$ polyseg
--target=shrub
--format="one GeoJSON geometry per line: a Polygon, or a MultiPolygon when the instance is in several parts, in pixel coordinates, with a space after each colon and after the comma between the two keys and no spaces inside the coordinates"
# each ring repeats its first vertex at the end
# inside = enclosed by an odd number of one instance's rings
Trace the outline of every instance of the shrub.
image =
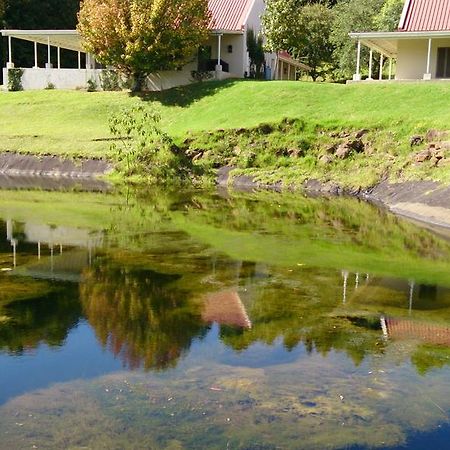
{"type": "Polygon", "coordinates": [[[100,85],[103,91],[117,91],[121,90],[121,79],[119,74],[117,70],[111,69],[103,69],[100,75],[100,85]]]}
{"type": "Polygon", "coordinates": [[[53,83],[49,82],[45,88],[47,90],[53,90],[55,89],[55,85],[53,83]]]}
{"type": "Polygon", "coordinates": [[[95,79],[92,78],[87,81],[87,91],[89,92],[93,92],[97,91],[98,88],[97,83],[95,80],[95,79]]]}
{"type": "Polygon", "coordinates": [[[191,72],[191,76],[193,81],[200,82],[205,81],[211,79],[213,75],[211,72],[207,71],[200,71],[194,70],[192,71],[191,72]]]}
{"type": "Polygon", "coordinates": [[[179,149],[172,140],[160,127],[160,116],[157,111],[147,106],[140,105],[129,108],[124,108],[118,113],[110,116],[109,123],[110,132],[115,139],[111,145],[111,149],[117,156],[119,163],[124,163],[118,168],[128,176],[136,175],[142,177],[151,182],[166,183],[175,183],[187,179],[191,166],[190,161],[179,149]]]}
{"type": "Polygon", "coordinates": [[[8,69],[8,91],[19,91],[23,90],[22,82],[22,78],[24,71],[23,69],[18,68],[14,68],[12,69],[8,69]]]}

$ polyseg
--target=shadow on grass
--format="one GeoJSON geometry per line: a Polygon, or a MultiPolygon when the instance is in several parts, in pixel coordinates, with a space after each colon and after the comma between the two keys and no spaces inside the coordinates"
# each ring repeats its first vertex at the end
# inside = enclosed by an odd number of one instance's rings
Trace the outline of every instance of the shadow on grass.
{"type": "Polygon", "coordinates": [[[178,106],[185,107],[205,97],[214,95],[220,91],[231,87],[239,81],[235,80],[225,80],[223,81],[212,81],[200,82],[185,86],[181,86],[158,92],[149,92],[131,93],[132,96],[141,98],[144,101],[155,101],[167,106],[178,106]]]}

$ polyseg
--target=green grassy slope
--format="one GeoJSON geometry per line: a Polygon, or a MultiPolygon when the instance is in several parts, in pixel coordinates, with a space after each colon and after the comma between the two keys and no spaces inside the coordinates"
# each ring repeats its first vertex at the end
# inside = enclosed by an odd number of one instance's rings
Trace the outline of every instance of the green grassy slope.
{"type": "Polygon", "coordinates": [[[450,97],[450,83],[421,83],[357,85],[345,85],[286,82],[229,81],[225,82],[210,82],[134,98],[127,93],[90,93],[79,91],[46,91],[8,92],[0,93],[0,151],[10,150],[42,153],[101,156],[107,154],[109,146],[106,140],[109,136],[107,120],[109,115],[121,107],[144,101],[156,103],[161,109],[164,128],[173,135],[181,138],[187,131],[212,130],[220,128],[250,127],[266,122],[276,122],[284,118],[301,118],[328,128],[360,128],[365,127],[391,130],[401,137],[432,128],[445,129],[450,122],[450,109],[447,104],[450,97]]]}

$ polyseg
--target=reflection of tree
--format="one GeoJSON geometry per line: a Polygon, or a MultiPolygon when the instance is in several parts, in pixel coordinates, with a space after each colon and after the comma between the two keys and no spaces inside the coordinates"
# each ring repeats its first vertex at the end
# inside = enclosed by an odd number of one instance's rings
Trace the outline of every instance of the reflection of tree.
{"type": "Polygon", "coordinates": [[[81,309],[76,291],[73,285],[67,284],[63,289],[30,299],[11,302],[2,309],[8,320],[0,326],[0,349],[20,354],[27,350],[36,349],[40,343],[45,343],[51,346],[61,346],[72,328],[78,323],[81,313],[81,309]]]}
{"type": "Polygon", "coordinates": [[[149,270],[133,270],[104,263],[104,265],[87,270],[80,288],[81,301],[86,315],[100,342],[122,360],[124,364],[132,368],[143,367],[147,369],[162,369],[174,366],[180,357],[189,347],[194,337],[203,336],[207,329],[201,321],[200,306],[188,300],[185,292],[171,285],[180,276],[163,274],[149,270]]]}

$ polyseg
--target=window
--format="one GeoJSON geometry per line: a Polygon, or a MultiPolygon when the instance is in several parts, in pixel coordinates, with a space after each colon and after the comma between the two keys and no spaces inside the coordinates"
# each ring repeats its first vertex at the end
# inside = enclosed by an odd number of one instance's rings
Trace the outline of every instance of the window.
{"type": "Polygon", "coordinates": [[[436,78],[450,78],[450,47],[442,47],[438,48],[437,59],[437,63],[436,78]]]}
{"type": "Polygon", "coordinates": [[[228,53],[232,53],[233,51],[233,46],[232,45],[228,45],[228,53]]]}

